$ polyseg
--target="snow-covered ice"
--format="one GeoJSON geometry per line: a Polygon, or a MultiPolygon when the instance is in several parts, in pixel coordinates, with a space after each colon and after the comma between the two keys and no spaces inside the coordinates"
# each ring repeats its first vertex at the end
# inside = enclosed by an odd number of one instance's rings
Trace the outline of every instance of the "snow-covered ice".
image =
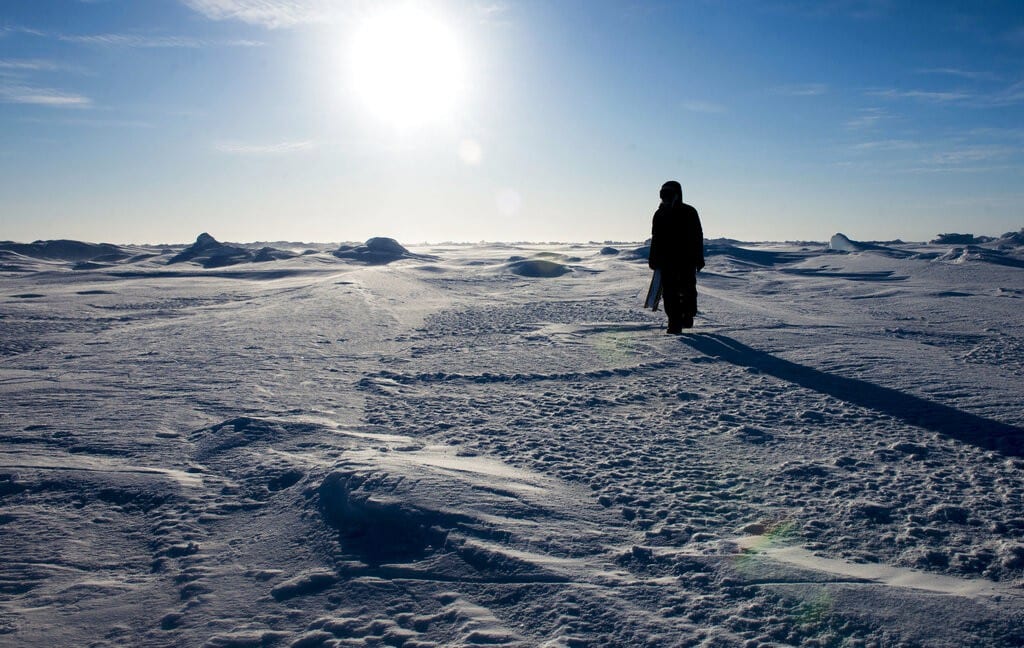
{"type": "Polygon", "coordinates": [[[224,244],[205,234],[192,245],[118,246],[61,241],[0,245],[0,645],[185,646],[778,646],[1024,645],[1024,247],[1017,233],[994,239],[946,235],[930,244],[862,243],[838,233],[829,244],[749,244],[709,241],[696,328],[681,337],[663,335],[663,314],[640,309],[649,277],[642,244],[404,246],[382,237],[358,245],[224,244]]]}

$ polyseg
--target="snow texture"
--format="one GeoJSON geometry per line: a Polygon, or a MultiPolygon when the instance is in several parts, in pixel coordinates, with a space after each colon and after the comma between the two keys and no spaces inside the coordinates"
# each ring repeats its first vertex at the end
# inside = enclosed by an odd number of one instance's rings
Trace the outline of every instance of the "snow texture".
{"type": "Polygon", "coordinates": [[[839,234],[826,243],[779,245],[709,240],[696,329],[683,336],[665,336],[663,315],[641,309],[649,278],[645,246],[479,244],[406,248],[392,239],[374,238],[361,245],[225,244],[204,233],[191,246],[119,246],[62,241],[0,244],[0,644],[24,646],[1007,646],[1024,644],[1024,355],[1024,249],[1018,232],[995,238],[941,238],[934,244],[861,243],[839,234]]]}

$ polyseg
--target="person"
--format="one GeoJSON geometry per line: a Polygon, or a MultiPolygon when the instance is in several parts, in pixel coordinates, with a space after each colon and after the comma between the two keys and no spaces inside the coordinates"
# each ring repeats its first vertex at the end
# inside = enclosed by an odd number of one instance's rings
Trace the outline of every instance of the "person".
{"type": "Polygon", "coordinates": [[[667,334],[680,334],[684,328],[692,328],[697,309],[696,273],[705,266],[702,228],[698,212],[694,207],[683,202],[681,184],[676,181],[667,181],[660,190],[661,203],[652,220],[652,234],[649,256],[649,268],[661,271],[664,307],[668,320],[667,334]]]}

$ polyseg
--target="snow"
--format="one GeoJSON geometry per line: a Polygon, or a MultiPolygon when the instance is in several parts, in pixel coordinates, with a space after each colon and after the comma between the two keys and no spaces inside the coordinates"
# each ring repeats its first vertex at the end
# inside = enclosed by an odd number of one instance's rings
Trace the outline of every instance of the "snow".
{"type": "Polygon", "coordinates": [[[696,329],[680,337],[664,335],[664,315],[640,309],[649,279],[643,244],[599,244],[406,246],[380,237],[361,244],[224,244],[205,233],[191,246],[116,246],[73,242],[0,243],[0,643],[14,645],[374,646],[1019,645],[1024,641],[1024,367],[1024,253],[1017,233],[930,243],[861,243],[837,233],[829,245],[708,242],[696,329]]]}

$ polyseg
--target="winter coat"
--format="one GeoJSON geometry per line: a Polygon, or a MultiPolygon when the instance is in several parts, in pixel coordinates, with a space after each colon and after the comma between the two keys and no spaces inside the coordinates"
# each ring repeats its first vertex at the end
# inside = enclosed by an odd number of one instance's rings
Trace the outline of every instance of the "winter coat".
{"type": "Polygon", "coordinates": [[[652,236],[649,257],[649,268],[667,271],[693,268],[698,270],[704,267],[703,231],[698,213],[694,207],[684,203],[677,203],[673,205],[661,205],[653,216],[652,227],[652,236]]]}

